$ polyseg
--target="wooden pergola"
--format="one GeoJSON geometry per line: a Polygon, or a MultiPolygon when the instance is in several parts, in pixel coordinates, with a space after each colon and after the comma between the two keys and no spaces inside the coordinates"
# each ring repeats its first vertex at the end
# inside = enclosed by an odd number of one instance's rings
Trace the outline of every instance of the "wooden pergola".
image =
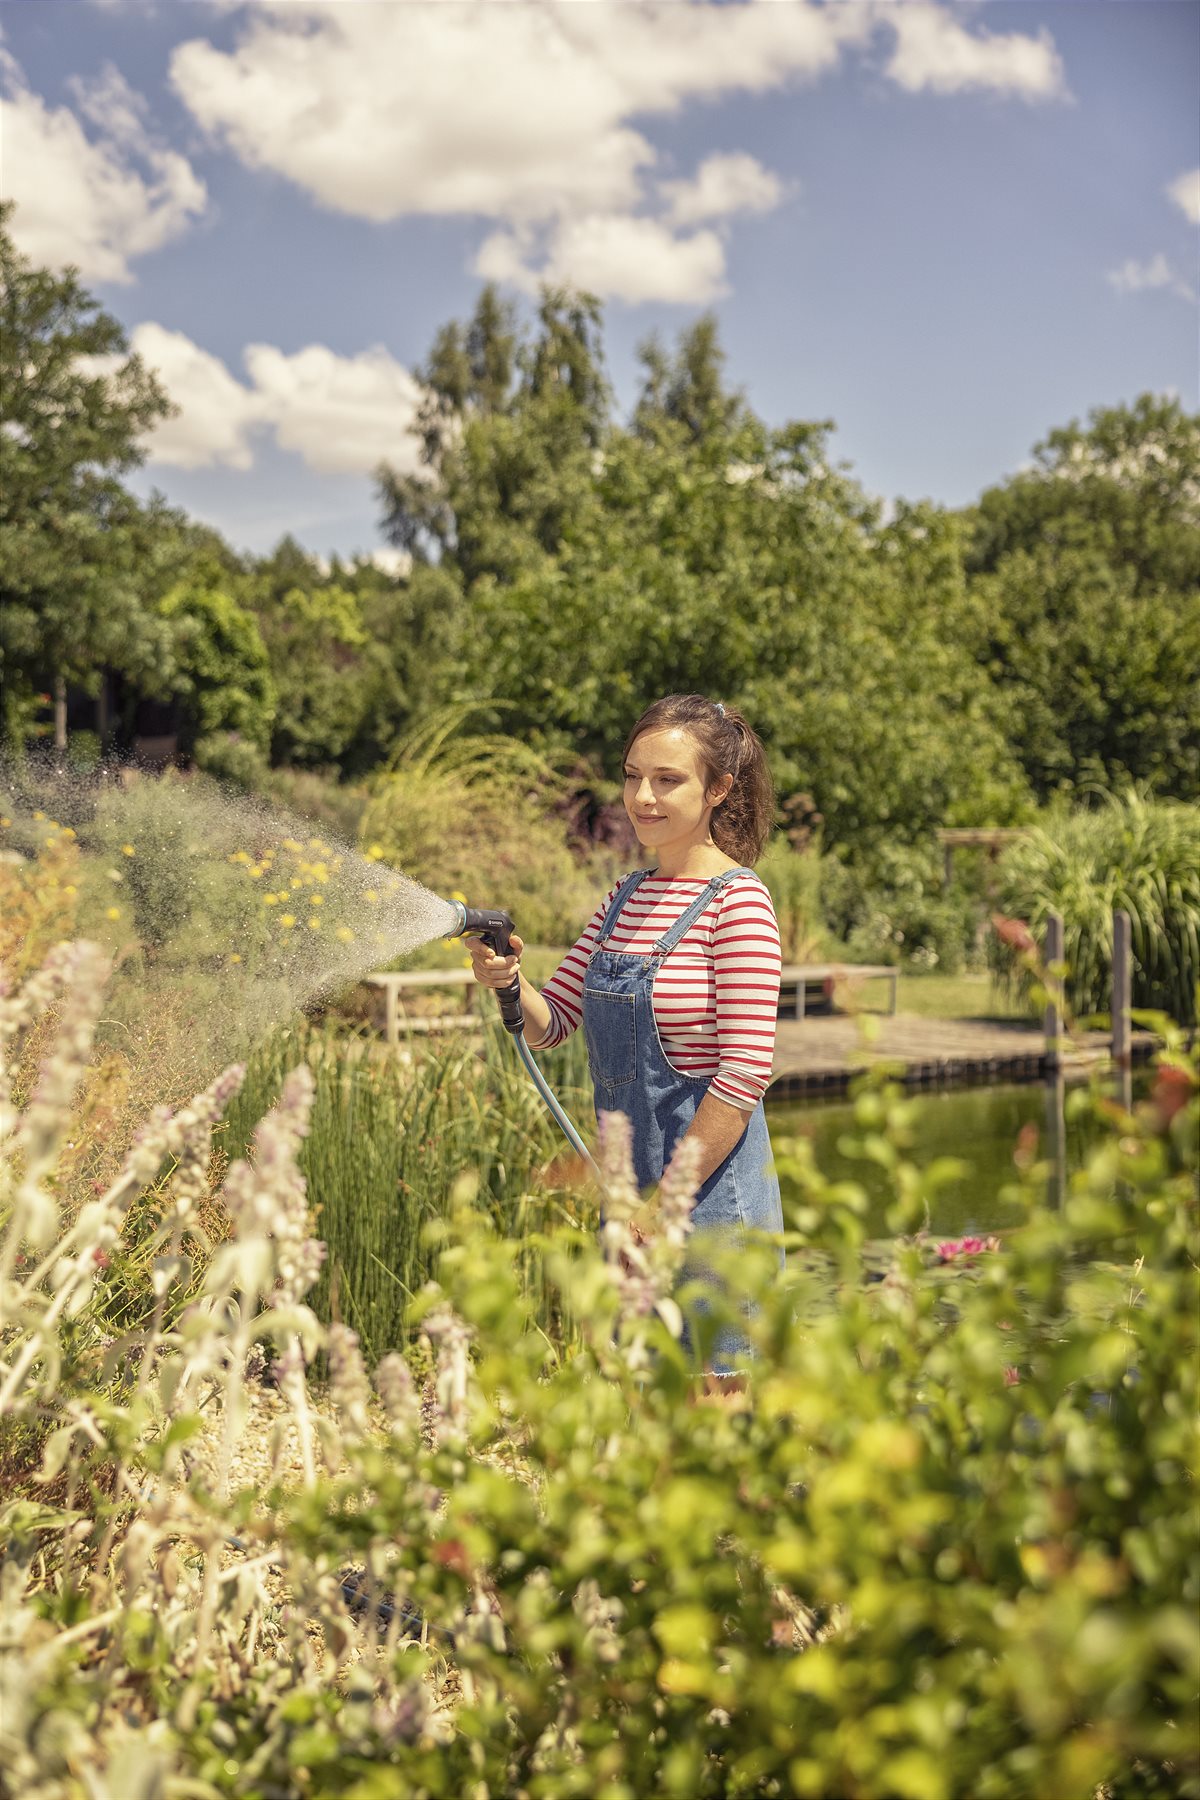
{"type": "Polygon", "coordinates": [[[1027,828],[939,828],[935,834],[943,849],[945,882],[951,882],[954,851],[958,849],[976,848],[987,850],[989,863],[994,863],[1002,849],[1009,843],[1029,835],[1027,828]]]}

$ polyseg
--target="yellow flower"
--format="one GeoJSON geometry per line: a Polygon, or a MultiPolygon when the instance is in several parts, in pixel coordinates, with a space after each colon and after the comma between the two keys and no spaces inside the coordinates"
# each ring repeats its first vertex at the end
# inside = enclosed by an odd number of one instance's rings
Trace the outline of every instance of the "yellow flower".
{"type": "Polygon", "coordinates": [[[316,931],[321,929],[321,921],[319,917],[313,916],[308,919],[308,929],[316,931]]]}
{"type": "Polygon", "coordinates": [[[311,896],[311,905],[315,907],[323,905],[323,896],[319,894],[315,894],[311,896]]]}
{"type": "Polygon", "coordinates": [[[122,846],[122,853],[128,857],[133,857],[135,854],[135,850],[133,845],[127,843],[122,846]]]}
{"type": "Polygon", "coordinates": [[[298,878],[292,878],[290,885],[293,890],[300,889],[303,885],[302,881],[298,878]]]}
{"type": "Polygon", "coordinates": [[[261,879],[264,873],[264,869],[258,865],[249,869],[248,872],[251,878],[257,880],[261,879]]]}
{"type": "Polygon", "coordinates": [[[240,850],[231,854],[228,859],[232,862],[245,864],[250,862],[250,858],[247,852],[240,850]]]}
{"type": "Polygon", "coordinates": [[[109,920],[114,921],[119,920],[121,916],[121,910],[117,907],[111,907],[106,910],[106,916],[109,920]]]}
{"type": "Polygon", "coordinates": [[[376,904],[378,900],[378,893],[374,890],[367,890],[364,895],[365,900],[372,904],[376,904]]]}
{"type": "Polygon", "coordinates": [[[67,896],[74,897],[77,893],[77,887],[73,884],[69,884],[64,887],[64,892],[67,896]]]}
{"type": "Polygon", "coordinates": [[[281,841],[281,847],[293,853],[299,853],[303,847],[299,841],[293,838],[286,838],[281,841]]]}
{"type": "Polygon", "coordinates": [[[279,896],[274,893],[268,893],[263,895],[263,903],[267,905],[274,905],[278,903],[279,896]]]}
{"type": "Polygon", "coordinates": [[[454,889],[448,898],[463,904],[467,904],[467,896],[460,891],[454,889]]]}
{"type": "Polygon", "coordinates": [[[240,964],[243,960],[241,955],[238,953],[232,953],[229,958],[230,964],[240,964]]]}
{"type": "Polygon", "coordinates": [[[0,827],[5,828],[11,826],[11,818],[4,816],[0,818],[0,827]]]}
{"type": "Polygon", "coordinates": [[[295,916],[289,913],[285,913],[280,919],[281,927],[288,929],[294,926],[296,922],[295,916]]]}
{"type": "Polygon", "coordinates": [[[52,830],[57,831],[61,829],[61,827],[58,821],[51,819],[49,823],[52,830]]]}
{"type": "Polygon", "coordinates": [[[339,941],[346,943],[354,942],[354,935],[353,931],[344,925],[337,927],[335,934],[339,941]]]}
{"type": "MultiPolygon", "coordinates": [[[[62,835],[68,839],[74,839],[77,835],[73,828],[65,827],[62,830],[62,835]]],[[[0,821],[1,824],[6,821],[0,821]]]]}
{"type": "Polygon", "coordinates": [[[46,817],[43,811],[37,810],[32,814],[34,821],[44,821],[46,817]]]}

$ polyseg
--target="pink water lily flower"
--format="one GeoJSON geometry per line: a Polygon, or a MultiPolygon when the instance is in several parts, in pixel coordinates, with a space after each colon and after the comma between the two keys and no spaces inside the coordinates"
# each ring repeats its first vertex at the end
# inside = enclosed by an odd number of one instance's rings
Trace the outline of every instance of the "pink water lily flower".
{"type": "Polygon", "coordinates": [[[991,1235],[985,1238],[977,1236],[965,1236],[961,1238],[940,1242],[937,1246],[937,1253],[940,1261],[947,1262],[963,1257],[972,1256],[988,1251],[994,1251],[1000,1249],[1000,1241],[998,1237],[991,1235]]]}

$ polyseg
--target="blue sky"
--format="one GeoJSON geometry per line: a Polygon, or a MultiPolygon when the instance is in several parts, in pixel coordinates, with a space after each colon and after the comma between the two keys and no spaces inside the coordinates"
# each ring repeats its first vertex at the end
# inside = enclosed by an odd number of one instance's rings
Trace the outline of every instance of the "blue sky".
{"type": "Polygon", "coordinates": [[[316,552],[370,553],[382,545],[370,472],[379,458],[412,459],[413,371],[444,321],[467,317],[488,273],[529,313],[541,274],[593,287],[605,301],[607,367],[623,415],[637,391],[636,344],[655,328],[668,340],[706,308],[717,313],[730,376],[766,421],[833,418],[832,449],[872,494],[961,504],[1023,464],[1049,428],[1150,390],[1200,404],[1200,8],[1186,0],[1107,0],[1103,3],[746,0],[658,5],[616,0],[285,0],[8,0],[2,11],[4,193],[17,201],[16,237],[38,261],[73,262],[163,377],[182,414],[154,436],[139,488],[155,487],[246,549],[264,550],[288,530],[316,552]]]}

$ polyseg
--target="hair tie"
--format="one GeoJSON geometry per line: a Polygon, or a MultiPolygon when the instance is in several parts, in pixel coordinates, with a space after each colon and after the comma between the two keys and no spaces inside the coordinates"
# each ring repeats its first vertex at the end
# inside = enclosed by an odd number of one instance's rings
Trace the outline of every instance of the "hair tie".
{"type": "Polygon", "coordinates": [[[715,703],[717,711],[722,718],[724,718],[726,713],[725,707],[723,703],[718,702],[715,703]]]}

